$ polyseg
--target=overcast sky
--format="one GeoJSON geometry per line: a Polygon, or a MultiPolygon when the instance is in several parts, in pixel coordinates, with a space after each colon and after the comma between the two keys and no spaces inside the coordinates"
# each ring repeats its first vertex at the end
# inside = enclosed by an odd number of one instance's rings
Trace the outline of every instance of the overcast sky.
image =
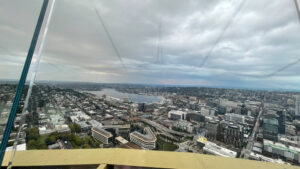
{"type": "MultiPolygon", "coordinates": [[[[249,0],[242,4],[242,0],[128,0],[57,0],[54,9],[38,73],[36,80],[74,81],[126,83],[185,85],[220,87],[300,89],[300,58],[300,25],[293,0],[249,0]],[[118,57],[94,9],[99,12],[120,54],[122,62],[118,57]],[[209,52],[211,52],[205,63],[201,66],[209,52]]],[[[41,0],[10,0],[0,2],[0,79],[15,79],[19,78],[42,4],[41,0]]]]}

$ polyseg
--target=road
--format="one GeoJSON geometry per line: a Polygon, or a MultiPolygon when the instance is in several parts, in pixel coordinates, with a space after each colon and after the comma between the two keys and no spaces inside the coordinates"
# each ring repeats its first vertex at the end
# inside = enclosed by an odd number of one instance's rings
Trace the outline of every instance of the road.
{"type": "Polygon", "coordinates": [[[178,132],[170,129],[154,121],[152,121],[147,119],[141,118],[141,121],[146,123],[154,127],[158,130],[165,134],[167,136],[171,138],[177,139],[170,134],[172,134],[178,136],[184,137],[188,136],[192,137],[194,135],[181,132],[178,132]]]}
{"type": "Polygon", "coordinates": [[[248,142],[246,148],[244,148],[241,152],[241,157],[243,154],[244,156],[247,151],[247,153],[251,152],[255,138],[256,138],[256,134],[259,127],[259,120],[262,115],[262,107],[260,107],[260,110],[256,120],[255,126],[254,127],[252,133],[248,139],[248,142]]]}

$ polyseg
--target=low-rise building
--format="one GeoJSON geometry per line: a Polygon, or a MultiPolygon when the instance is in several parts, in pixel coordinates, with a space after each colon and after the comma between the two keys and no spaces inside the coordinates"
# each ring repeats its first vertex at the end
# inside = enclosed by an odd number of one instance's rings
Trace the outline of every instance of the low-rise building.
{"type": "Polygon", "coordinates": [[[275,159],[264,156],[260,154],[257,154],[253,152],[252,151],[249,155],[249,159],[261,161],[263,161],[275,163],[284,164],[284,162],[280,159],[275,159]]]}
{"type": "Polygon", "coordinates": [[[53,129],[47,129],[46,126],[42,126],[40,127],[39,128],[39,134],[41,135],[46,134],[50,134],[55,132],[55,130],[53,129]]]}
{"type": "Polygon", "coordinates": [[[71,131],[68,125],[64,124],[62,125],[55,125],[55,131],[59,133],[71,133],[71,131]]]}
{"type": "Polygon", "coordinates": [[[217,144],[211,142],[207,142],[203,148],[203,151],[206,153],[220,156],[224,157],[228,157],[235,158],[237,156],[237,152],[233,151],[217,145],[217,144]]]}
{"type": "Polygon", "coordinates": [[[203,114],[197,113],[187,113],[186,118],[186,120],[191,121],[201,122],[205,122],[205,116],[201,115],[203,114]]]}
{"type": "Polygon", "coordinates": [[[299,147],[300,149],[300,141],[294,138],[297,138],[295,137],[288,137],[285,135],[279,135],[278,139],[279,137],[278,142],[279,142],[285,145],[296,147],[299,147]]]}
{"type": "Polygon", "coordinates": [[[177,121],[172,124],[173,129],[178,130],[180,130],[185,131],[189,133],[193,133],[194,129],[193,125],[191,125],[193,124],[187,121],[181,120],[177,121]]]}
{"type": "Polygon", "coordinates": [[[205,116],[207,116],[214,117],[216,114],[216,109],[209,107],[201,107],[201,114],[205,116]]]}
{"type": "Polygon", "coordinates": [[[78,124],[81,128],[81,130],[85,132],[90,130],[92,127],[92,125],[86,124],[88,123],[84,121],[80,121],[75,123],[78,124]]]}
{"type": "Polygon", "coordinates": [[[111,133],[103,129],[98,127],[94,127],[93,129],[92,127],[92,135],[96,140],[100,141],[105,144],[110,144],[108,143],[112,142],[113,136],[111,133]]]}
{"type": "Polygon", "coordinates": [[[242,123],[242,124],[246,123],[246,119],[244,115],[237,114],[233,113],[226,113],[225,116],[225,120],[235,123],[242,123]]]}
{"type": "Polygon", "coordinates": [[[186,119],[187,112],[181,111],[175,110],[177,111],[174,110],[172,110],[168,112],[168,118],[174,120],[181,120],[179,119],[184,120],[186,119]]]}
{"type": "Polygon", "coordinates": [[[275,142],[268,140],[264,139],[263,143],[264,145],[264,151],[265,153],[273,156],[273,157],[276,156],[287,160],[292,162],[299,163],[300,161],[300,148],[298,148],[291,146],[287,146],[281,143],[277,142],[273,143],[275,142]]]}
{"type": "Polygon", "coordinates": [[[293,125],[286,125],[285,128],[285,134],[293,136],[297,135],[296,134],[296,127],[293,125]]]}
{"type": "Polygon", "coordinates": [[[125,144],[129,142],[128,141],[122,137],[120,136],[116,137],[115,140],[121,144],[125,144]]]}
{"type": "Polygon", "coordinates": [[[130,141],[136,144],[145,149],[155,149],[156,147],[156,140],[157,140],[155,135],[149,127],[145,127],[147,128],[144,128],[144,134],[140,133],[136,131],[130,133],[130,141]]]}
{"type": "Polygon", "coordinates": [[[91,127],[102,127],[103,125],[99,122],[96,120],[93,119],[88,122],[93,126],[91,127]]]}

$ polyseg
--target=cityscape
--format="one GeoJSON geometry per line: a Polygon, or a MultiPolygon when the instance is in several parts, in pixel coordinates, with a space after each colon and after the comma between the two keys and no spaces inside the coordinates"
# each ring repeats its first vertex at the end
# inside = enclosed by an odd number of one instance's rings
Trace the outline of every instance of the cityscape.
{"type": "MultiPolygon", "coordinates": [[[[15,140],[19,126],[23,126],[20,135],[17,148],[26,150],[39,149],[77,149],[100,148],[119,148],[199,153],[234,158],[240,158],[285,164],[299,165],[300,153],[300,100],[299,93],[293,92],[234,89],[196,87],[186,87],[119,84],[83,83],[62,82],[52,83],[44,82],[34,85],[23,124],[21,114],[24,103],[26,88],[14,124],[14,128],[9,141],[7,149],[10,149],[15,140]]],[[[0,89],[1,134],[3,132],[17,84],[10,82],[1,82],[0,89]]]]}

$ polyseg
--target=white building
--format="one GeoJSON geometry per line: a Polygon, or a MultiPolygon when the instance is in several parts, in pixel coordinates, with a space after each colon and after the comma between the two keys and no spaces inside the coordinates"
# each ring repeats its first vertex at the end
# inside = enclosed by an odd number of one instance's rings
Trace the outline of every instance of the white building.
{"type": "Polygon", "coordinates": [[[284,162],[283,161],[279,159],[275,159],[264,156],[260,154],[257,154],[253,152],[252,151],[249,155],[249,159],[251,159],[261,161],[271,162],[275,163],[284,164],[286,163],[284,162]]]}
{"type": "Polygon", "coordinates": [[[240,105],[242,105],[242,103],[233,101],[229,101],[228,99],[219,99],[219,104],[222,106],[227,107],[236,108],[240,105]]]}
{"type": "MultiPolygon", "coordinates": [[[[16,150],[17,151],[25,151],[26,149],[26,143],[21,144],[17,145],[16,150]]],[[[12,151],[13,150],[13,146],[9,146],[11,147],[7,147],[6,150],[7,151],[12,151]]]]}
{"type": "Polygon", "coordinates": [[[291,146],[287,146],[281,143],[277,142],[273,143],[275,142],[268,140],[264,139],[263,143],[264,145],[264,151],[268,152],[278,156],[283,157],[290,161],[293,161],[299,163],[300,161],[300,148],[295,147],[291,146]]]}
{"type": "Polygon", "coordinates": [[[186,118],[186,116],[187,112],[176,110],[172,110],[168,112],[168,118],[174,120],[180,120],[178,119],[185,120],[186,118]]]}
{"type": "Polygon", "coordinates": [[[296,147],[300,147],[300,141],[294,140],[292,140],[287,137],[284,136],[286,135],[279,135],[278,140],[278,142],[282,143],[282,144],[291,146],[296,147]]]}
{"type": "Polygon", "coordinates": [[[41,135],[45,134],[49,134],[55,132],[55,130],[51,129],[47,129],[46,126],[42,126],[40,127],[39,128],[39,134],[41,135]]]}
{"type": "Polygon", "coordinates": [[[65,120],[63,116],[62,118],[62,116],[58,114],[53,114],[55,115],[50,115],[50,121],[53,126],[58,125],[60,125],[65,124],[65,120]]]}
{"type": "Polygon", "coordinates": [[[126,144],[129,142],[127,140],[120,136],[116,137],[115,140],[119,142],[121,144],[126,144]]]}
{"type": "Polygon", "coordinates": [[[186,131],[190,133],[192,133],[194,129],[194,128],[191,122],[186,121],[182,120],[179,120],[172,124],[172,127],[175,128],[186,131]]]}
{"type": "Polygon", "coordinates": [[[156,147],[156,141],[157,139],[155,135],[149,127],[146,127],[144,130],[145,135],[136,131],[130,133],[130,141],[136,144],[145,149],[155,149],[156,147]]]}
{"type": "Polygon", "coordinates": [[[226,113],[225,115],[225,119],[228,121],[239,123],[243,123],[244,125],[245,121],[245,116],[243,115],[231,113],[226,113]]]}
{"type": "Polygon", "coordinates": [[[103,129],[98,127],[94,127],[93,129],[92,127],[92,135],[96,140],[100,141],[105,144],[109,144],[112,140],[113,135],[109,132],[103,129]]]}
{"type": "Polygon", "coordinates": [[[55,125],[55,131],[59,133],[70,133],[71,131],[68,125],[64,124],[65,125],[55,125]]]}
{"type": "Polygon", "coordinates": [[[207,116],[214,117],[215,115],[216,110],[212,108],[208,107],[201,107],[201,111],[200,109],[202,115],[207,116]]]}
{"type": "Polygon", "coordinates": [[[237,152],[233,151],[217,145],[217,144],[211,142],[207,142],[203,148],[204,152],[206,152],[206,153],[220,156],[224,157],[228,157],[235,158],[237,156],[237,152]]]}
{"type": "Polygon", "coordinates": [[[88,122],[93,126],[91,127],[102,127],[103,125],[99,122],[93,119],[88,122]]]}

